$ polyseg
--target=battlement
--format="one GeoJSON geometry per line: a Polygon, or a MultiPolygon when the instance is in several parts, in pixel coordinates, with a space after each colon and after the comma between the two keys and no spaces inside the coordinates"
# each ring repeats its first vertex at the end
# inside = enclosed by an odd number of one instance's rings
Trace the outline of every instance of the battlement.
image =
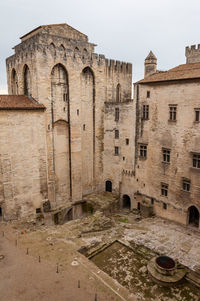
{"type": "Polygon", "coordinates": [[[200,61],[200,44],[196,45],[187,46],[185,49],[186,63],[199,63],[200,61]]]}

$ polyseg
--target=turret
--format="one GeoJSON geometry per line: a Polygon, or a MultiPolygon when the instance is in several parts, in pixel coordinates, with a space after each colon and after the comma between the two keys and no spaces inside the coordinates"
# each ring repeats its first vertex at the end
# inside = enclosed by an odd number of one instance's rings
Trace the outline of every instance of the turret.
{"type": "Polygon", "coordinates": [[[200,63],[200,44],[196,45],[198,46],[194,45],[190,46],[191,47],[186,47],[185,49],[186,63],[200,63]]]}
{"type": "Polygon", "coordinates": [[[145,60],[144,77],[146,77],[153,74],[154,73],[156,73],[157,69],[157,59],[155,55],[154,55],[152,51],[151,50],[145,60]]]}

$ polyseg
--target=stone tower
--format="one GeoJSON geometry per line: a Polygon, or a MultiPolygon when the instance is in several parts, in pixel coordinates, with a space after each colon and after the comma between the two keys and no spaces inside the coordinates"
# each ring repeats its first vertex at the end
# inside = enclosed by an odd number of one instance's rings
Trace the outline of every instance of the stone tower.
{"type": "Polygon", "coordinates": [[[154,73],[156,73],[157,67],[157,59],[155,55],[154,55],[152,51],[151,50],[145,60],[144,77],[146,77],[153,74],[154,73]]]}
{"type": "Polygon", "coordinates": [[[132,79],[132,64],[106,59],[104,55],[99,55],[94,53],[95,44],[89,42],[86,35],[64,23],[62,24],[40,26],[23,36],[20,44],[14,47],[15,54],[7,59],[7,77],[9,94],[25,94],[34,98],[40,103],[44,104],[46,108],[46,129],[48,173],[48,197],[51,203],[62,204],[68,201],[80,200],[83,195],[104,189],[103,168],[104,133],[103,114],[105,101],[116,102],[131,97],[132,79]],[[120,90],[120,100],[118,96],[120,90]]]}
{"type": "Polygon", "coordinates": [[[200,63],[200,44],[196,45],[198,46],[194,45],[190,46],[191,47],[187,46],[185,49],[186,62],[187,64],[190,63],[200,63]]]}

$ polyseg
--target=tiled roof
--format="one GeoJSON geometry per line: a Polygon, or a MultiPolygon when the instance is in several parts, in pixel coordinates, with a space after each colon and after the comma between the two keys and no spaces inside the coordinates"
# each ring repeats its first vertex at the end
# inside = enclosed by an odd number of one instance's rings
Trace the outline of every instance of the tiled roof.
{"type": "Polygon", "coordinates": [[[43,104],[39,104],[36,100],[32,99],[27,96],[23,95],[0,95],[0,110],[45,110],[45,106],[43,104]]]}
{"type": "Polygon", "coordinates": [[[163,82],[172,81],[190,79],[195,79],[200,78],[200,63],[192,63],[188,64],[183,64],[164,72],[157,72],[137,82],[137,83],[146,84],[144,83],[163,82]]]}

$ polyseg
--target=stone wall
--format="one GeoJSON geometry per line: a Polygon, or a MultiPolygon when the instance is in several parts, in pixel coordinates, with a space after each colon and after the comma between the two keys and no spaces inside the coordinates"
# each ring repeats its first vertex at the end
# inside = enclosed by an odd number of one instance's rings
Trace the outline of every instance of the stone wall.
{"type": "Polygon", "coordinates": [[[36,213],[36,208],[41,208],[44,200],[48,198],[47,179],[46,141],[45,128],[45,117],[43,111],[30,111],[12,110],[5,111],[0,110],[0,126],[1,124],[0,138],[0,206],[5,220],[31,215],[36,213]]]}

